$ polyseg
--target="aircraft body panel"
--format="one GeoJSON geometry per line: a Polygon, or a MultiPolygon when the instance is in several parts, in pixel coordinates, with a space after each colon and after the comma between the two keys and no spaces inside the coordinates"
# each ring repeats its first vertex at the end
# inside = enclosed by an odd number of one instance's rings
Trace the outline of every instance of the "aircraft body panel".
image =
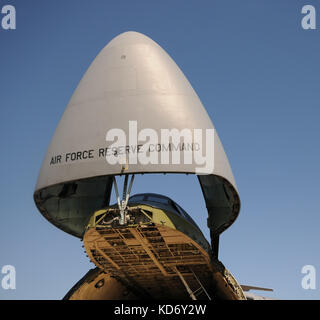
{"type": "MultiPolygon", "coordinates": [[[[42,164],[35,189],[34,198],[39,211],[52,223],[66,232],[79,237],[83,235],[85,224],[94,211],[108,204],[112,185],[111,177],[124,173],[123,165],[109,163],[106,159],[111,144],[105,140],[109,129],[121,129],[126,135],[127,139],[119,150],[131,154],[133,150],[137,151],[139,143],[129,133],[129,121],[136,121],[138,132],[150,128],[160,137],[162,129],[191,130],[213,130],[213,125],[199,98],[180,69],[164,50],[151,39],[137,32],[125,32],[112,40],[96,57],[84,75],[72,96],[57,127],[42,164]],[[89,185],[94,186],[97,195],[87,195],[81,191],[89,185]],[[102,185],[103,179],[107,187],[102,185]]],[[[172,162],[165,164],[160,161],[162,154],[169,150],[157,150],[158,162],[145,164],[137,160],[135,164],[129,159],[125,173],[184,173],[198,174],[199,180],[209,213],[208,226],[214,234],[220,234],[234,222],[240,212],[240,201],[235,182],[228,160],[216,131],[214,130],[214,145],[203,144],[203,155],[213,148],[214,156],[212,165],[213,170],[209,172],[198,170],[201,166],[193,161],[190,165],[182,161],[178,164],[172,162]]]]}

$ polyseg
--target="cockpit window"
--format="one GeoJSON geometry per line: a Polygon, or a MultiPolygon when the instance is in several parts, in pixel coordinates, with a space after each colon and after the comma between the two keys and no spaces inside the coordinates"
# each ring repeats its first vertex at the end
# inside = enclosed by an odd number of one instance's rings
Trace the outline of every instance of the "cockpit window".
{"type": "Polygon", "coordinates": [[[138,194],[130,197],[129,202],[133,203],[135,202],[139,203],[152,202],[168,206],[170,206],[176,213],[177,214],[196,226],[197,226],[194,221],[188,214],[185,210],[181,208],[178,204],[169,198],[168,197],[155,194],[138,194]]]}
{"type": "Polygon", "coordinates": [[[188,219],[188,216],[184,211],[179,205],[175,203],[175,205],[177,209],[181,216],[187,219],[188,219]]]}
{"type": "Polygon", "coordinates": [[[183,217],[188,220],[195,225],[196,225],[193,219],[187,214],[185,210],[180,207],[179,205],[175,203],[176,206],[182,217],[183,217]]]}
{"type": "Polygon", "coordinates": [[[155,195],[148,195],[147,198],[148,201],[156,202],[168,205],[169,203],[169,199],[168,199],[164,197],[159,197],[155,195]]]}
{"type": "Polygon", "coordinates": [[[145,195],[134,195],[136,196],[132,196],[130,199],[130,202],[139,202],[144,200],[145,195]]]}

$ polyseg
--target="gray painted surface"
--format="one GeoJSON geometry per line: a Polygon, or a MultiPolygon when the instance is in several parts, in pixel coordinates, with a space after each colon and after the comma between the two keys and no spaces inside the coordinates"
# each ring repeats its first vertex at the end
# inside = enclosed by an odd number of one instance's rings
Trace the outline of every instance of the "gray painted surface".
{"type": "MultiPolygon", "coordinates": [[[[149,38],[137,32],[126,32],[116,37],[99,53],[86,72],[72,96],[55,132],[46,154],[39,174],[34,196],[37,207],[46,218],[63,230],[80,237],[87,220],[94,210],[108,204],[111,190],[111,179],[106,177],[123,173],[121,164],[110,165],[99,151],[110,145],[106,140],[106,134],[109,129],[122,128],[128,136],[128,120],[136,120],[138,124],[138,131],[145,128],[151,128],[157,131],[160,137],[160,129],[214,129],[213,125],[199,98],[180,69],[162,48],[149,38]],[[72,154],[82,153],[77,160],[71,160],[72,154]],[[86,194],[83,190],[88,190],[92,187],[95,192],[86,194]],[[69,189],[75,188],[72,194],[62,192],[69,189]],[[73,182],[77,187],[67,187],[73,182]],[[55,161],[60,157],[61,161],[55,161]]],[[[240,209],[240,202],[232,172],[218,135],[215,130],[214,155],[214,171],[209,174],[199,175],[199,179],[209,213],[208,225],[213,233],[222,233],[236,218],[240,209]]],[[[197,164],[153,164],[143,165],[130,163],[125,173],[152,173],[156,172],[179,173],[196,173],[197,164]]]]}

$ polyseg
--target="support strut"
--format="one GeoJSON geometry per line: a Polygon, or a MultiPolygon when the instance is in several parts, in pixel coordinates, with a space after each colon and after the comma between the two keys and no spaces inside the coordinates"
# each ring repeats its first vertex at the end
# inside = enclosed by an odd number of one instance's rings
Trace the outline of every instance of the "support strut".
{"type": "Polygon", "coordinates": [[[127,190],[129,175],[127,174],[126,173],[123,187],[122,200],[120,200],[120,198],[117,184],[115,176],[113,176],[113,180],[115,192],[116,193],[117,201],[120,213],[120,217],[119,224],[121,225],[125,225],[126,223],[126,211],[128,202],[134,179],[134,173],[131,177],[129,185],[129,189],[127,190]]]}

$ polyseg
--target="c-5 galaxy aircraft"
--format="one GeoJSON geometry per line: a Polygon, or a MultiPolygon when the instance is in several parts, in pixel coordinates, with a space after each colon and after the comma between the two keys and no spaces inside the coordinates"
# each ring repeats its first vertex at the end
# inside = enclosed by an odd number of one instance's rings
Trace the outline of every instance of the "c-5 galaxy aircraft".
{"type": "Polygon", "coordinates": [[[162,48],[148,37],[136,32],[126,32],[113,39],[97,56],[83,77],[73,95],[59,123],[42,164],[34,194],[35,205],[47,220],[64,231],[81,239],[89,259],[97,266],[85,275],[66,295],[65,299],[229,299],[238,300],[255,297],[244,293],[257,287],[241,286],[218,259],[219,237],[237,219],[240,209],[240,199],[228,160],[216,131],[200,100],[181,70],[162,48]],[[203,218],[207,220],[211,239],[209,243],[191,217],[176,202],[165,196],[147,192],[130,196],[135,176],[152,173],[173,173],[197,175],[208,211],[203,218]],[[170,135],[166,142],[154,142],[154,137],[163,137],[163,130],[170,135]],[[118,189],[119,176],[124,176],[122,199],[118,189]],[[110,205],[110,197],[113,189],[118,203],[110,205]],[[183,153],[178,162],[174,155],[176,151],[183,153]],[[180,140],[189,137],[191,132],[191,141],[180,140]]]}

